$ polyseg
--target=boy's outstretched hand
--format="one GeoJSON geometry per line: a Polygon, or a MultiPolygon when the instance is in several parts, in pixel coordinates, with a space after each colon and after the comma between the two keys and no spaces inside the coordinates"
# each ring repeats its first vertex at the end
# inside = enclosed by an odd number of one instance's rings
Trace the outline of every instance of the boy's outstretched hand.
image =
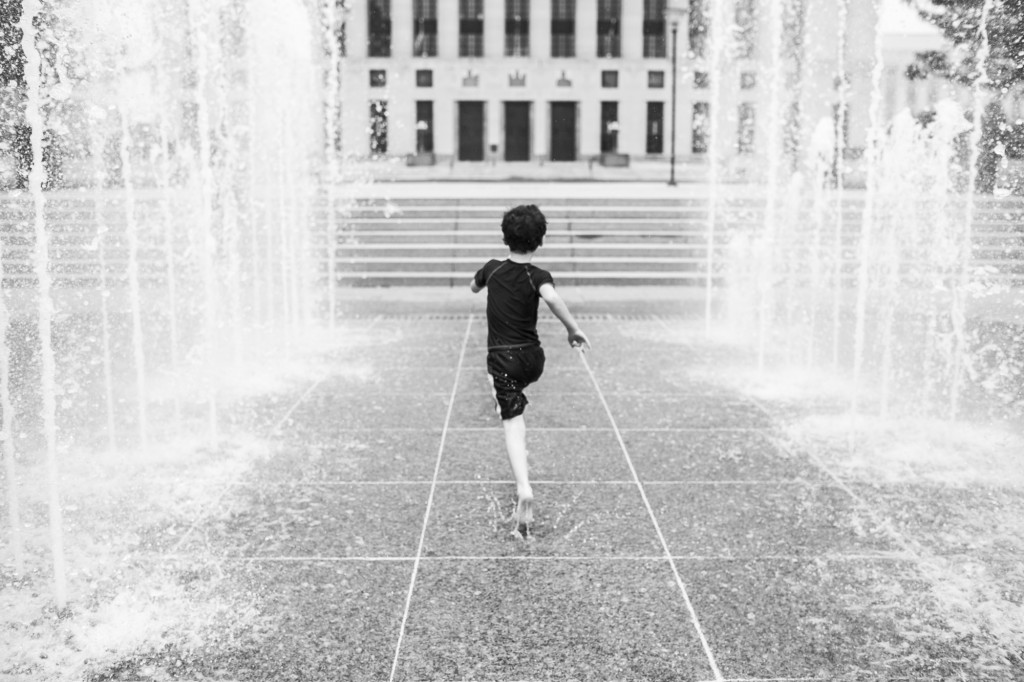
{"type": "Polygon", "coordinates": [[[582,331],[577,330],[573,332],[569,332],[568,339],[570,345],[581,352],[585,353],[591,349],[590,343],[582,331]]]}

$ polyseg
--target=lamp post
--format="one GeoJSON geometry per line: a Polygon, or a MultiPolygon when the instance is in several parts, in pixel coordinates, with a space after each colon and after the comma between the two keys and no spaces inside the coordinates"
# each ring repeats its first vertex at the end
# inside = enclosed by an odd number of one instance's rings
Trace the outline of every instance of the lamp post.
{"type": "Polygon", "coordinates": [[[688,6],[688,0],[667,0],[665,12],[671,26],[672,41],[671,118],[670,167],[670,178],[667,185],[673,186],[677,184],[675,179],[677,110],[677,87],[678,29],[681,18],[687,14],[688,6]]]}

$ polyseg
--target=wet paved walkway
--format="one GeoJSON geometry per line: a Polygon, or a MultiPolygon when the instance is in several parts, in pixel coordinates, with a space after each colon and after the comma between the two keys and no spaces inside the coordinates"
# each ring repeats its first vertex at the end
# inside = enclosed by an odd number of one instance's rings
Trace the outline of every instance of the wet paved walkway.
{"type": "MultiPolygon", "coordinates": [[[[855,491],[804,456],[779,447],[770,417],[757,405],[721,385],[689,379],[687,366],[730,362],[729,351],[686,340],[700,337],[679,316],[582,314],[583,326],[596,347],[585,363],[565,342],[560,324],[549,316],[539,325],[549,359],[543,379],[529,390],[528,440],[537,509],[532,542],[512,536],[513,485],[485,374],[486,320],[478,314],[368,316],[345,322],[375,343],[334,358],[335,368],[296,398],[279,432],[280,451],[227,494],[232,510],[225,525],[192,535],[180,551],[211,551],[281,627],[253,660],[274,660],[283,679],[410,680],[731,680],[872,679],[851,672],[871,670],[877,645],[898,647],[897,615],[914,606],[900,601],[909,591],[925,589],[912,561],[893,534],[879,530],[855,491]]],[[[265,662],[247,671],[245,656],[224,663],[235,679],[266,678],[265,662]]]]}

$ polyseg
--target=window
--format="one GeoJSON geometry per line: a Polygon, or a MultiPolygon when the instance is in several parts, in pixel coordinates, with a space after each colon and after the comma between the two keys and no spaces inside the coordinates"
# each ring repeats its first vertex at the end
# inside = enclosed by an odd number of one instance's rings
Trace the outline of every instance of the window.
{"type": "Polygon", "coordinates": [[[735,12],[736,38],[736,54],[738,58],[748,59],[754,57],[755,43],[756,8],[755,0],[737,0],[735,12]]]}
{"type": "Polygon", "coordinates": [[[601,76],[602,88],[618,88],[618,71],[611,70],[607,70],[602,72],[601,76]]]}
{"type": "Polygon", "coordinates": [[[414,20],[414,32],[413,57],[437,57],[437,0],[413,0],[414,20]]]}
{"type": "Polygon", "coordinates": [[[702,71],[694,71],[694,89],[706,89],[710,87],[710,76],[708,72],[702,71]]]}
{"type": "Polygon", "coordinates": [[[666,24],[665,20],[666,0],[644,0],[643,41],[643,57],[648,58],[664,58],[666,54],[666,24]]]}
{"type": "Polygon", "coordinates": [[[529,56],[529,0],[506,0],[505,33],[505,56],[529,56]]]}
{"type": "MultiPolygon", "coordinates": [[[[784,132],[783,145],[784,151],[790,158],[795,160],[800,152],[801,141],[802,117],[802,111],[798,101],[794,101],[789,103],[785,113],[783,134],[784,132]]],[[[753,117],[753,110],[750,115],[753,117]]]]}
{"type": "Polygon", "coordinates": [[[386,87],[386,70],[375,70],[370,70],[370,87],[386,87]]]}
{"type": "Polygon", "coordinates": [[[756,121],[755,114],[755,106],[751,103],[740,103],[738,111],[738,128],[737,151],[742,154],[751,154],[754,150],[754,141],[756,121]]]}
{"type": "Polygon", "coordinates": [[[689,22],[688,31],[691,57],[705,57],[708,32],[708,0],[690,0],[688,20],[689,22]]]}
{"type": "Polygon", "coordinates": [[[345,12],[345,0],[335,0],[337,16],[338,16],[336,37],[339,49],[339,56],[343,57],[347,56],[346,35],[346,24],[344,20],[345,12]]]}
{"type": "Polygon", "coordinates": [[[387,57],[391,55],[391,33],[390,0],[370,0],[369,11],[369,40],[368,51],[370,57],[387,57]]]}
{"type": "Polygon", "coordinates": [[[836,145],[841,151],[845,157],[849,145],[850,133],[850,107],[848,103],[841,108],[837,102],[832,105],[833,129],[833,134],[836,141],[836,145]]]}
{"type": "Polygon", "coordinates": [[[742,72],[740,78],[740,83],[741,89],[747,90],[756,88],[757,82],[757,76],[756,72],[742,72]]]}
{"type": "Polygon", "coordinates": [[[797,57],[801,52],[804,46],[806,25],[806,14],[807,8],[804,0],[792,0],[783,4],[783,45],[786,56],[797,57]]]}
{"type": "Polygon", "coordinates": [[[601,102],[601,153],[613,153],[617,152],[617,146],[619,126],[618,117],[618,109],[617,102],[601,102]]]}
{"type": "Polygon", "coordinates": [[[459,57],[483,57],[483,0],[459,0],[460,4],[459,44],[459,57]]]}
{"type": "Polygon", "coordinates": [[[597,57],[617,58],[621,56],[620,21],[621,13],[621,0],[599,0],[598,9],[597,38],[598,38],[597,57]]]}
{"type": "Polygon", "coordinates": [[[433,101],[416,101],[416,110],[417,153],[429,153],[434,151],[433,130],[433,101]]]}
{"type": "Polygon", "coordinates": [[[388,143],[387,137],[388,129],[387,101],[375,101],[370,103],[370,153],[375,156],[382,155],[387,153],[388,143]]]}
{"type": "Polygon", "coordinates": [[[421,69],[416,71],[416,87],[432,87],[432,70],[428,69],[421,69]]]}
{"type": "Polygon", "coordinates": [[[646,154],[663,154],[664,102],[647,102],[647,121],[646,154]]]}
{"type": "Polygon", "coordinates": [[[702,154],[707,153],[709,146],[709,127],[710,121],[709,117],[710,109],[708,102],[697,102],[693,104],[692,127],[692,139],[691,150],[693,154],[702,154]]]}
{"type": "Polygon", "coordinates": [[[665,84],[665,75],[664,71],[657,70],[657,71],[648,71],[648,88],[664,88],[665,84]]]}
{"type": "Polygon", "coordinates": [[[552,46],[552,57],[575,57],[575,0],[552,0],[551,42],[552,46]]]}

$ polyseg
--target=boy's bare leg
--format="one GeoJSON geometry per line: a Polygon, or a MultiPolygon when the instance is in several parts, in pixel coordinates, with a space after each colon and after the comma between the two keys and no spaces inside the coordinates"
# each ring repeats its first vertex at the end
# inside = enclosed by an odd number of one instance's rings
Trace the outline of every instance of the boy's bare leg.
{"type": "Polygon", "coordinates": [[[520,415],[503,421],[506,446],[517,489],[517,499],[516,518],[519,526],[532,524],[532,505],[533,495],[529,480],[526,444],[526,429],[524,415],[520,415]]]}

